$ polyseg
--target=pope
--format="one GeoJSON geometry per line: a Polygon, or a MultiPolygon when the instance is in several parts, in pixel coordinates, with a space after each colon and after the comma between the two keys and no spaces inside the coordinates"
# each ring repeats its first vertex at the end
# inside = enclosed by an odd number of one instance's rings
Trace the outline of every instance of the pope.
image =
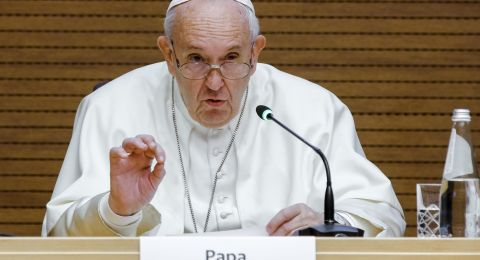
{"type": "Polygon", "coordinates": [[[276,126],[261,121],[255,114],[255,106],[262,104],[269,106],[289,125],[323,150],[331,166],[336,206],[335,217],[340,223],[364,229],[366,236],[401,236],[406,228],[403,213],[390,182],[376,166],[366,159],[357,136],[351,112],[335,95],[318,85],[258,62],[259,57],[266,44],[266,38],[260,34],[254,7],[249,0],[174,0],[169,5],[164,24],[165,35],[158,38],[157,43],[166,61],[139,68],[115,79],[84,98],[78,108],[71,141],[51,199],[48,204],[42,232],[46,236],[125,236],[197,233],[236,229],[259,228],[269,235],[290,235],[302,228],[323,223],[325,181],[325,170],[320,158],[301,143],[276,126]]]}

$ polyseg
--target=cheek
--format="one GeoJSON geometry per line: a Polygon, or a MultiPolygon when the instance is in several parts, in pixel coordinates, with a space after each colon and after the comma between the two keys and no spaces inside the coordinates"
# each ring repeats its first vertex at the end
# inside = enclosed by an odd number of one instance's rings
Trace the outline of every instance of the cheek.
{"type": "Polygon", "coordinates": [[[238,105],[239,104],[242,102],[242,99],[248,86],[248,80],[244,81],[243,81],[239,84],[235,86],[235,89],[230,93],[234,96],[231,97],[234,99],[234,103],[238,105]]]}
{"type": "Polygon", "coordinates": [[[198,83],[200,82],[195,82],[182,80],[178,80],[178,84],[183,87],[180,87],[180,91],[185,104],[189,110],[194,109],[198,106],[198,100],[201,88],[201,84],[198,83]]]}

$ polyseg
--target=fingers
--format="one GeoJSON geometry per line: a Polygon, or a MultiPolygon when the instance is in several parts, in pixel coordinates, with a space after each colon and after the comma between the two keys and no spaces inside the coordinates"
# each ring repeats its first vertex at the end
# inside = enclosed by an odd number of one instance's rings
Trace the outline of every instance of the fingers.
{"type": "Polygon", "coordinates": [[[274,236],[283,236],[290,235],[297,230],[310,226],[316,225],[322,223],[323,219],[323,215],[316,212],[305,204],[296,204],[282,210],[274,216],[266,228],[268,233],[274,236]]]}
{"type": "Polygon", "coordinates": [[[294,218],[298,215],[297,209],[294,207],[289,207],[282,210],[275,215],[269,223],[266,228],[267,228],[267,232],[271,235],[272,235],[278,231],[282,226],[283,225],[288,222],[294,218]]]}
{"type": "Polygon", "coordinates": [[[128,153],[136,153],[138,154],[143,153],[148,149],[148,145],[147,144],[143,142],[143,140],[137,137],[133,137],[135,138],[127,138],[123,141],[122,146],[123,149],[128,153]]]}
{"type": "Polygon", "coordinates": [[[117,159],[123,159],[128,157],[129,153],[128,153],[121,147],[115,147],[110,149],[110,158],[117,159]]]}
{"type": "Polygon", "coordinates": [[[156,189],[161,182],[166,173],[165,169],[164,168],[164,164],[162,163],[157,163],[154,168],[153,172],[149,176],[150,181],[153,187],[156,189]]]}
{"type": "Polygon", "coordinates": [[[150,135],[139,135],[133,138],[128,138],[124,140],[122,144],[122,148],[128,153],[142,154],[151,159],[155,159],[159,162],[164,162],[165,158],[165,153],[162,147],[157,143],[156,143],[154,138],[150,135]]]}
{"type": "Polygon", "coordinates": [[[148,135],[138,135],[137,138],[141,139],[148,147],[146,151],[145,152],[146,156],[147,156],[153,159],[154,157],[157,161],[158,162],[162,162],[162,164],[165,160],[165,153],[162,147],[157,143],[156,142],[152,136],[148,135]]]}

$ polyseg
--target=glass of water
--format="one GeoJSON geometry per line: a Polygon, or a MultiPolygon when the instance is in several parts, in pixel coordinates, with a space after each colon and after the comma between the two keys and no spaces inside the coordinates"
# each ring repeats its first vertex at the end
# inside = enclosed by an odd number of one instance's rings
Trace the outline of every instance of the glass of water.
{"type": "Polygon", "coordinates": [[[441,183],[436,184],[416,184],[417,210],[417,237],[440,237],[440,217],[439,200],[441,183]]]}

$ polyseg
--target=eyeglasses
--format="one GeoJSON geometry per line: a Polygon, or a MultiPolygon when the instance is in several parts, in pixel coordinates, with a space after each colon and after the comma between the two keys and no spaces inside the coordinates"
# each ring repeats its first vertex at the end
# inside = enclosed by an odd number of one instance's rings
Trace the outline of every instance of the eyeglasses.
{"type": "MultiPolygon", "coordinates": [[[[172,41],[173,54],[176,60],[176,64],[178,69],[184,78],[194,80],[198,80],[206,78],[212,69],[217,69],[221,74],[224,78],[232,80],[237,80],[245,78],[250,72],[253,65],[246,63],[231,62],[227,61],[221,64],[210,64],[203,62],[187,62],[181,65],[180,64],[175,52],[172,41]]],[[[251,64],[251,58],[250,61],[251,64]]]]}

